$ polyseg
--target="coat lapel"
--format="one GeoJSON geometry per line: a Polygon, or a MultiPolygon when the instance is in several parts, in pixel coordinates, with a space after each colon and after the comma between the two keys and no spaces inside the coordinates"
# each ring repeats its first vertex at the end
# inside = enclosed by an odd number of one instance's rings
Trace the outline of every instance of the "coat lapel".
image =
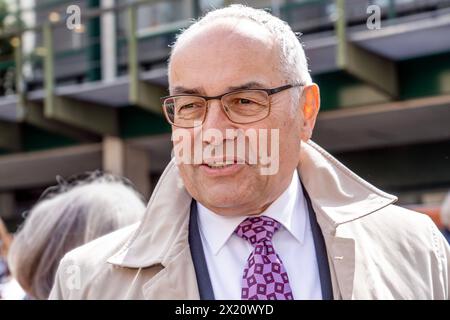
{"type": "Polygon", "coordinates": [[[354,286],[355,264],[355,240],[350,238],[341,238],[328,235],[324,235],[324,239],[327,247],[333,291],[333,296],[335,300],[341,299],[348,300],[352,299],[354,286]]]}
{"type": "Polygon", "coordinates": [[[200,299],[194,267],[190,253],[189,246],[186,246],[173,260],[167,263],[167,266],[148,281],[142,287],[144,298],[150,300],[162,299],[173,300],[198,300],[200,299]]]}
{"type": "Polygon", "coordinates": [[[335,299],[352,299],[353,295],[355,271],[355,243],[356,239],[338,236],[338,230],[339,226],[372,213],[395,202],[397,198],[378,189],[362,179],[348,169],[328,153],[310,140],[308,143],[302,143],[298,172],[311,200],[311,204],[317,217],[317,221],[323,234],[327,250],[330,272],[333,288],[333,295],[335,299]]]}
{"type": "Polygon", "coordinates": [[[149,268],[154,267],[163,268],[148,280],[143,280],[142,287],[143,296],[147,299],[199,299],[199,296],[194,267],[188,244],[188,230],[190,206],[192,199],[185,189],[179,176],[175,162],[171,161],[162,175],[160,181],[155,189],[149,202],[145,216],[139,228],[127,243],[118,252],[108,259],[108,263],[126,268],[149,268]]]}

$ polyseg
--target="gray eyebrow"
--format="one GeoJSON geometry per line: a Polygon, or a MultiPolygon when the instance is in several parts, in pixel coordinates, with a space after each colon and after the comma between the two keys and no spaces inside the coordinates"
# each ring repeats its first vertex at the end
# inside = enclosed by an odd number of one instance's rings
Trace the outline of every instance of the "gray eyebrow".
{"type": "Polygon", "coordinates": [[[193,88],[191,89],[180,86],[178,86],[174,88],[172,94],[200,94],[200,89],[196,88],[193,88]]]}
{"type": "Polygon", "coordinates": [[[255,81],[251,81],[242,85],[236,86],[232,86],[228,87],[228,90],[231,91],[239,90],[252,89],[261,89],[266,87],[266,86],[260,83],[255,81]]]}
{"type": "MultiPolygon", "coordinates": [[[[227,88],[227,91],[232,91],[250,89],[258,89],[265,88],[265,86],[264,85],[260,83],[255,81],[251,81],[241,85],[235,86],[231,86],[227,88]]],[[[173,89],[172,94],[196,94],[200,95],[201,93],[201,89],[197,88],[186,88],[182,86],[178,86],[173,89]]]]}

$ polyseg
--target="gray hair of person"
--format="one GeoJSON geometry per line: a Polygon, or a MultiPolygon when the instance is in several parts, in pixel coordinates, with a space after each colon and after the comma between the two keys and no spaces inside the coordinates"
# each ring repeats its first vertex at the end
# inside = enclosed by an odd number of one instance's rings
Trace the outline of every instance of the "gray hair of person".
{"type": "Polygon", "coordinates": [[[8,261],[11,272],[25,291],[35,299],[47,299],[50,293],[59,262],[66,253],[75,248],[108,233],[140,221],[145,211],[145,207],[141,197],[134,189],[110,175],[106,175],[82,182],[78,182],[68,186],[64,184],[58,187],[59,191],[43,198],[31,209],[24,223],[14,237],[8,256],[8,261]]]}
{"type": "MultiPolygon", "coordinates": [[[[271,33],[279,51],[279,59],[280,61],[279,68],[286,80],[292,83],[298,83],[311,84],[312,80],[308,69],[308,65],[304,50],[299,38],[299,34],[294,33],[290,26],[284,21],[262,9],[257,9],[239,4],[235,4],[227,7],[211,11],[178,34],[175,42],[172,46],[171,56],[176,51],[177,45],[189,37],[189,36],[203,27],[217,22],[223,19],[244,19],[252,21],[263,27],[271,33]]],[[[170,68],[170,57],[169,59],[169,70],[170,68]]],[[[169,83],[170,81],[170,71],[169,73],[169,83]]]]}
{"type": "Polygon", "coordinates": [[[441,220],[443,224],[446,228],[450,230],[450,191],[449,191],[446,196],[443,203],[442,204],[441,208],[440,213],[441,220]]]}

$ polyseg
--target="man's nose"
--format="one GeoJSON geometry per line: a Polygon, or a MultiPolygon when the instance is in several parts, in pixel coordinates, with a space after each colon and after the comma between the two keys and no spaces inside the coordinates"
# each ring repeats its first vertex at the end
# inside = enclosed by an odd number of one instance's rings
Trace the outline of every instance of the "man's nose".
{"type": "Polygon", "coordinates": [[[202,136],[203,144],[212,144],[218,146],[224,144],[227,139],[227,129],[232,129],[236,127],[234,123],[230,121],[222,107],[221,101],[217,99],[208,101],[209,103],[207,113],[202,128],[203,135],[202,136]],[[208,130],[210,131],[208,134],[208,130]]]}
{"type": "Polygon", "coordinates": [[[203,130],[212,129],[216,129],[224,132],[225,134],[225,129],[233,128],[235,127],[234,123],[230,121],[225,112],[222,105],[221,101],[217,99],[209,101],[208,109],[207,112],[206,117],[203,124],[203,130]]]}

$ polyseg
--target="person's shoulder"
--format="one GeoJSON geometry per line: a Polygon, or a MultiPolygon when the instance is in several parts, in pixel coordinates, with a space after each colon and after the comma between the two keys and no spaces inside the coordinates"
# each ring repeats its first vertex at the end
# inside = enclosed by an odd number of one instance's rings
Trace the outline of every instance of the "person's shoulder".
{"type": "Polygon", "coordinates": [[[132,236],[139,226],[139,222],[103,236],[70,251],[61,259],[55,280],[55,284],[50,297],[52,299],[79,299],[84,298],[85,292],[93,280],[109,270],[111,266],[106,261],[122,248],[132,236]]]}
{"type": "Polygon", "coordinates": [[[403,236],[405,233],[410,234],[416,238],[421,235],[428,236],[434,233],[438,233],[439,231],[433,221],[428,215],[414,211],[413,210],[396,205],[391,204],[370,215],[371,221],[375,224],[379,224],[385,231],[400,232],[403,236]]]}
{"type": "Polygon", "coordinates": [[[419,227],[428,226],[432,221],[428,215],[414,211],[410,209],[397,205],[391,204],[379,210],[380,215],[378,216],[382,219],[388,219],[393,222],[397,222],[403,224],[412,225],[416,225],[419,227]]]}
{"type": "Polygon", "coordinates": [[[72,250],[67,253],[63,259],[68,259],[83,262],[88,261],[96,264],[105,261],[123,246],[134,233],[140,224],[135,222],[135,224],[125,227],[105,235],[72,250]]]}
{"type": "Polygon", "coordinates": [[[446,242],[442,234],[433,221],[428,215],[421,213],[396,205],[389,205],[359,220],[359,224],[377,238],[383,238],[383,243],[391,246],[394,245],[411,249],[413,253],[418,251],[433,252],[439,256],[443,255],[443,251],[447,251],[446,242]]]}
{"type": "MultiPolygon", "coordinates": [[[[370,277],[376,284],[372,288],[379,291],[380,296],[397,297],[403,299],[448,299],[449,286],[448,277],[449,267],[450,249],[439,229],[429,216],[409,209],[394,205],[389,205],[376,211],[337,227],[338,236],[353,239],[355,246],[355,254],[360,266],[371,266],[369,276],[365,268],[359,268],[355,277],[362,283],[370,277]]],[[[358,288],[361,292],[365,291],[364,286],[358,288]]]]}

